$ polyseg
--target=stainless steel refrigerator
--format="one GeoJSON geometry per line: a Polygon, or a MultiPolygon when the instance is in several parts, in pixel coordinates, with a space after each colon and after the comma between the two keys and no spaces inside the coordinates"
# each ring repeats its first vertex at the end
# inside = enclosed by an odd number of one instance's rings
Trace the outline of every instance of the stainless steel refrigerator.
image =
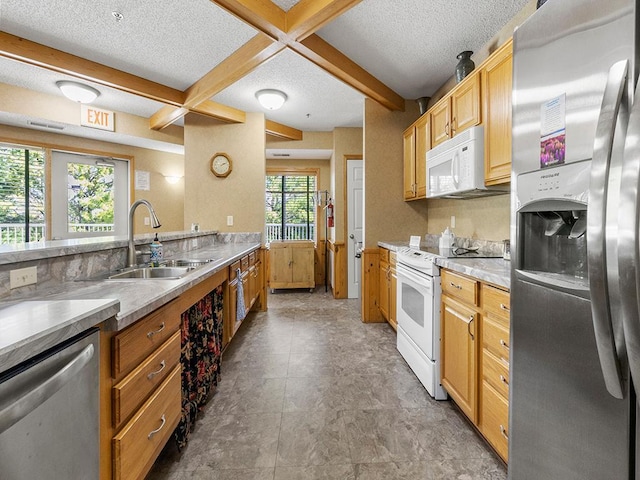
{"type": "Polygon", "coordinates": [[[626,0],[549,0],[514,33],[513,94],[513,159],[511,204],[512,292],[509,440],[509,478],[513,480],[611,480],[640,479],[636,465],[637,404],[633,381],[640,386],[640,325],[638,321],[639,231],[638,192],[640,161],[640,100],[637,94],[637,2],[626,0]]]}

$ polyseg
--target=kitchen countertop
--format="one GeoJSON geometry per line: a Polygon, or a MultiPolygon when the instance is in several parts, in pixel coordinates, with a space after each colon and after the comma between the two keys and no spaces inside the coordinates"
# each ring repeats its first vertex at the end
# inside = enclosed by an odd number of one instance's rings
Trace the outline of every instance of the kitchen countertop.
{"type": "Polygon", "coordinates": [[[259,242],[218,244],[178,254],[176,258],[215,259],[179,279],[90,279],[66,282],[55,287],[55,291],[41,292],[27,301],[4,302],[0,311],[0,372],[99,323],[105,322],[108,330],[119,331],[160,307],[202,281],[218,272],[251,251],[261,246],[259,242]]]}
{"type": "MultiPolygon", "coordinates": [[[[485,282],[510,289],[511,262],[500,258],[455,258],[437,257],[435,263],[440,267],[444,268],[471,276],[485,282]]],[[[399,248],[408,246],[408,242],[393,242],[379,241],[378,246],[389,249],[396,252],[399,248]]]]}

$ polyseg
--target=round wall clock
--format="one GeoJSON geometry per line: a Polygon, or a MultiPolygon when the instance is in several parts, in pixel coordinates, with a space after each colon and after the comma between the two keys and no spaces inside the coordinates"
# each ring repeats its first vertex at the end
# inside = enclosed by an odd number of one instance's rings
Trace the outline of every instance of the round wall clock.
{"type": "Polygon", "coordinates": [[[211,163],[210,168],[212,173],[218,177],[227,177],[231,173],[232,169],[232,162],[229,156],[225,153],[216,153],[211,159],[211,163]]]}

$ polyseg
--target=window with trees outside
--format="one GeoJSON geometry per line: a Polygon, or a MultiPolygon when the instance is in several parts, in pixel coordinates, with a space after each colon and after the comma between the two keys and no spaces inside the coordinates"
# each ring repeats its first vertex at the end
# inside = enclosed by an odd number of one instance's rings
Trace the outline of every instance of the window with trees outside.
{"type": "Polygon", "coordinates": [[[0,145],[0,244],[12,244],[42,241],[45,237],[45,157],[43,148],[30,148],[22,146],[6,145],[0,145]]]}
{"type": "Polygon", "coordinates": [[[316,206],[313,200],[317,182],[317,175],[304,173],[267,171],[266,180],[266,243],[276,240],[315,240],[316,230],[316,206]]]}

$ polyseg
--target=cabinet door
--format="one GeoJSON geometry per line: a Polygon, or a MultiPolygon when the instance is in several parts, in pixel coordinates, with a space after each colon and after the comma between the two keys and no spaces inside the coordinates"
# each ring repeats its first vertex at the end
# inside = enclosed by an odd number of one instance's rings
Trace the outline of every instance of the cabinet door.
{"type": "Polygon", "coordinates": [[[397,332],[397,324],[396,307],[397,303],[396,299],[397,287],[397,276],[395,268],[391,266],[390,273],[390,278],[389,301],[389,323],[397,332]]]}
{"type": "Polygon", "coordinates": [[[444,295],[442,295],[441,335],[442,384],[464,413],[476,424],[476,418],[476,336],[477,312],[444,295]]]}
{"type": "Polygon", "coordinates": [[[273,284],[286,284],[291,282],[291,269],[292,265],[291,248],[288,246],[278,246],[277,248],[272,245],[270,252],[271,257],[270,260],[270,278],[271,288],[280,288],[273,284]]]}
{"type": "Polygon", "coordinates": [[[485,147],[485,184],[492,185],[510,182],[511,164],[511,153],[512,121],[511,117],[512,107],[512,44],[510,40],[489,59],[482,71],[484,101],[485,147]]]}
{"type": "Polygon", "coordinates": [[[426,198],[427,189],[426,170],[426,153],[431,147],[431,124],[429,115],[425,115],[418,120],[415,126],[415,170],[416,198],[426,198]]]}
{"type": "Polygon", "coordinates": [[[450,97],[447,96],[432,107],[430,112],[431,134],[431,149],[449,138],[451,133],[450,130],[451,111],[450,106],[450,97]]]}
{"type": "Polygon", "coordinates": [[[226,329],[229,342],[231,340],[240,324],[236,319],[237,313],[237,282],[241,280],[238,279],[229,284],[229,323],[226,329]]]}
{"type": "Polygon", "coordinates": [[[480,76],[478,72],[474,72],[463,80],[456,88],[451,95],[451,103],[452,117],[451,121],[452,129],[452,136],[453,136],[472,126],[479,125],[481,120],[480,85],[480,76]]]}
{"type": "Polygon", "coordinates": [[[308,246],[297,247],[291,248],[292,262],[292,276],[291,281],[293,285],[300,284],[301,287],[306,287],[315,285],[314,265],[314,249],[312,243],[308,246]]]}
{"type": "Polygon", "coordinates": [[[405,131],[403,135],[403,171],[404,199],[409,200],[414,198],[416,193],[415,188],[416,181],[415,158],[415,128],[413,125],[405,131]]]}
{"type": "Polygon", "coordinates": [[[380,262],[379,273],[379,308],[381,313],[385,320],[389,320],[389,285],[390,281],[389,276],[389,264],[386,262],[380,262]]]}

